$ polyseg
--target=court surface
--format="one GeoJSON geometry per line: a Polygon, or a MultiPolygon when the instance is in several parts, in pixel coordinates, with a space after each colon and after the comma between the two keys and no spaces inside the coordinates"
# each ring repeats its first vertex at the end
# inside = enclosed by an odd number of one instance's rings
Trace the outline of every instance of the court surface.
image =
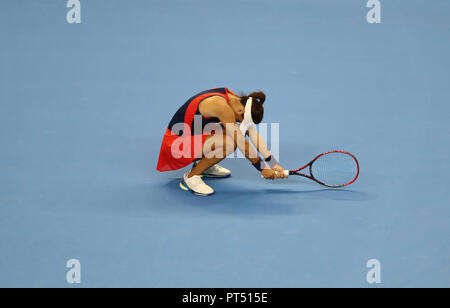
{"type": "Polygon", "coordinates": [[[66,261],[78,258],[82,267],[82,287],[404,287],[450,287],[450,235],[449,220],[450,144],[449,135],[450,1],[382,1],[382,24],[368,24],[366,1],[312,1],[207,1],[195,0],[154,1],[82,0],[82,24],[67,24],[65,1],[3,1],[0,16],[0,287],[72,287],[66,281],[66,261]],[[361,167],[360,179],[347,189],[330,190],[298,178],[275,183],[264,181],[247,161],[235,158],[222,163],[234,172],[231,179],[206,181],[217,191],[211,198],[196,197],[177,188],[182,171],[162,174],[155,170],[162,136],[172,115],[187,98],[201,90],[224,86],[236,91],[264,90],[267,94],[265,123],[280,123],[280,161],[285,168],[295,168],[322,151],[342,148],[358,155],[361,167]],[[372,285],[366,281],[368,259],[378,259],[381,263],[382,284],[372,285]]]}

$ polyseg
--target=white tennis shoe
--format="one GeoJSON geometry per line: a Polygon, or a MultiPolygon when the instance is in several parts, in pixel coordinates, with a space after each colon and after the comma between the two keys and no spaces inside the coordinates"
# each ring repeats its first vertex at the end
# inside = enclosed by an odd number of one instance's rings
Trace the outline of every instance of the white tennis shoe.
{"type": "Polygon", "coordinates": [[[179,185],[182,190],[188,191],[192,191],[194,194],[202,196],[207,196],[211,195],[215,192],[214,191],[211,187],[204,183],[204,182],[201,177],[202,176],[195,175],[189,178],[188,175],[190,173],[185,173],[183,179],[180,183],[179,185]]]}
{"type": "Polygon", "coordinates": [[[231,175],[231,171],[227,169],[216,164],[205,170],[202,175],[206,177],[210,177],[221,178],[227,177],[231,175]]]}

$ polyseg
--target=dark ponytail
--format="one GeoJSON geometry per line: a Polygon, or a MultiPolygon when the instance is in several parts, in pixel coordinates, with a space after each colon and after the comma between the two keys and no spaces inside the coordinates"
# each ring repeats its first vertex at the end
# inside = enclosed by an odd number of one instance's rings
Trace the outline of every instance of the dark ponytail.
{"type": "Polygon", "coordinates": [[[255,124],[259,124],[262,121],[264,113],[263,103],[264,103],[266,97],[264,93],[260,91],[256,92],[253,92],[250,94],[246,96],[241,96],[241,102],[245,107],[246,101],[247,103],[248,98],[252,97],[252,118],[255,124]]]}

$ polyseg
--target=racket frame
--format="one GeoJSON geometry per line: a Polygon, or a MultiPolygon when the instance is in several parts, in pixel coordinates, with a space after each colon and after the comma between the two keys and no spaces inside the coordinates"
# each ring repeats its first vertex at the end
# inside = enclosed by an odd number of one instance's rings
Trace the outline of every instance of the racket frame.
{"type": "Polygon", "coordinates": [[[333,150],[335,151],[330,151],[320,154],[317,156],[307,164],[297,169],[289,171],[289,175],[296,175],[305,177],[312,180],[321,185],[328,187],[335,188],[347,186],[355,182],[357,179],[359,175],[359,163],[356,157],[352,154],[348,152],[339,150],[333,150]],[[324,183],[315,178],[312,171],[312,166],[314,162],[318,159],[323,156],[332,153],[339,153],[346,154],[350,156],[354,159],[355,162],[357,167],[357,171],[356,175],[353,180],[345,184],[337,185],[332,185],[324,183]],[[310,175],[298,172],[300,171],[309,167],[309,171],[310,175]]]}

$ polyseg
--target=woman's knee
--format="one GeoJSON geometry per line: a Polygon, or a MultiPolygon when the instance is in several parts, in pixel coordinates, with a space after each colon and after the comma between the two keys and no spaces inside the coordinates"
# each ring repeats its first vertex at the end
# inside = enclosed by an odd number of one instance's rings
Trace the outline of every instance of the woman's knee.
{"type": "Polygon", "coordinates": [[[231,154],[235,151],[237,147],[235,143],[232,138],[226,135],[221,136],[219,135],[213,135],[206,140],[203,146],[203,154],[205,157],[209,157],[224,158],[231,154]]]}

